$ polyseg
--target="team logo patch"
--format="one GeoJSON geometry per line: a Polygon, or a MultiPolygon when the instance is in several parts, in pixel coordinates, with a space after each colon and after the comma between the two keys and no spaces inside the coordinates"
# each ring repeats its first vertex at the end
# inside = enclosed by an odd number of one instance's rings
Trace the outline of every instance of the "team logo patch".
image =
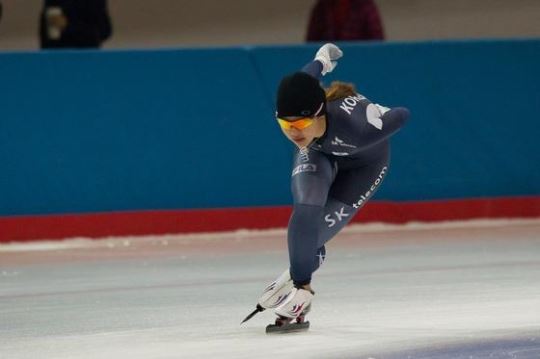
{"type": "Polygon", "coordinates": [[[383,126],[383,122],[381,118],[380,118],[382,115],[380,110],[377,106],[373,104],[369,104],[366,109],[366,114],[367,122],[379,130],[382,130],[383,126]]]}
{"type": "Polygon", "coordinates": [[[316,172],[317,170],[317,165],[313,164],[301,164],[294,168],[294,169],[292,172],[292,176],[294,176],[300,173],[305,172],[316,172]]]}

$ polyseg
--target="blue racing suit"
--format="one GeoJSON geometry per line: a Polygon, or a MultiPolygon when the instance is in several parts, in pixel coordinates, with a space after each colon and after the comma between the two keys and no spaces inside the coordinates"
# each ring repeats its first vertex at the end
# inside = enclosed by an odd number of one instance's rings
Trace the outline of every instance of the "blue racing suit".
{"type": "MultiPolygon", "coordinates": [[[[363,205],[373,196],[388,172],[390,151],[389,138],[401,128],[410,115],[406,108],[400,107],[389,109],[372,103],[361,94],[354,95],[328,102],[326,109],[326,133],[306,147],[295,151],[292,171],[291,186],[294,203],[293,210],[288,227],[288,242],[291,276],[296,286],[300,286],[310,283],[312,274],[322,262],[326,253],[324,244],[337,234],[354,216],[363,205]]],[[[322,64],[316,60],[303,67],[303,71],[318,79],[321,77],[322,64]]]]}

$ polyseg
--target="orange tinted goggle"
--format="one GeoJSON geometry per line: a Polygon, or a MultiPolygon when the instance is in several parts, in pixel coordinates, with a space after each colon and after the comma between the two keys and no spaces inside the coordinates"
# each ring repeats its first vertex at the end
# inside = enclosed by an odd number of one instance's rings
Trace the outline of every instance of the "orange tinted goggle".
{"type": "Polygon", "coordinates": [[[299,130],[302,130],[312,125],[315,119],[311,118],[302,118],[292,121],[288,121],[280,118],[276,118],[279,124],[282,129],[287,130],[291,129],[293,127],[299,130]]]}

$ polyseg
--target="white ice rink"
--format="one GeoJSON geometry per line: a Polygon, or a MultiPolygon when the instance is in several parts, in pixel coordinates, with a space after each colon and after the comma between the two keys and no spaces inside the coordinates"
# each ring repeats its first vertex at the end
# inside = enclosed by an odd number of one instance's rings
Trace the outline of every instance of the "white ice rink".
{"type": "Polygon", "coordinates": [[[366,225],[349,227],[328,245],[327,261],[315,275],[313,284],[316,294],[310,315],[311,329],[306,334],[266,335],[263,328],[273,320],[273,313],[265,311],[240,327],[240,322],[254,307],[261,290],[287,267],[285,230],[205,235],[147,237],[0,245],[0,359],[31,358],[126,358],[133,359],[166,358],[343,358],[358,359],[445,358],[473,359],[482,358],[540,358],[540,220],[501,221],[397,226],[366,225]]]}

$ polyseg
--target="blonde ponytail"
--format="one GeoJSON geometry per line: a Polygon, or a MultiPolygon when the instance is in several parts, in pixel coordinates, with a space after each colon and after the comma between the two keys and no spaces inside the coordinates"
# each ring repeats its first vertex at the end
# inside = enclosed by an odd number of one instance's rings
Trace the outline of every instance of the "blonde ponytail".
{"type": "Polygon", "coordinates": [[[354,84],[337,81],[331,83],[329,88],[325,89],[326,95],[326,100],[331,101],[343,98],[350,96],[356,96],[357,92],[354,84]]]}

